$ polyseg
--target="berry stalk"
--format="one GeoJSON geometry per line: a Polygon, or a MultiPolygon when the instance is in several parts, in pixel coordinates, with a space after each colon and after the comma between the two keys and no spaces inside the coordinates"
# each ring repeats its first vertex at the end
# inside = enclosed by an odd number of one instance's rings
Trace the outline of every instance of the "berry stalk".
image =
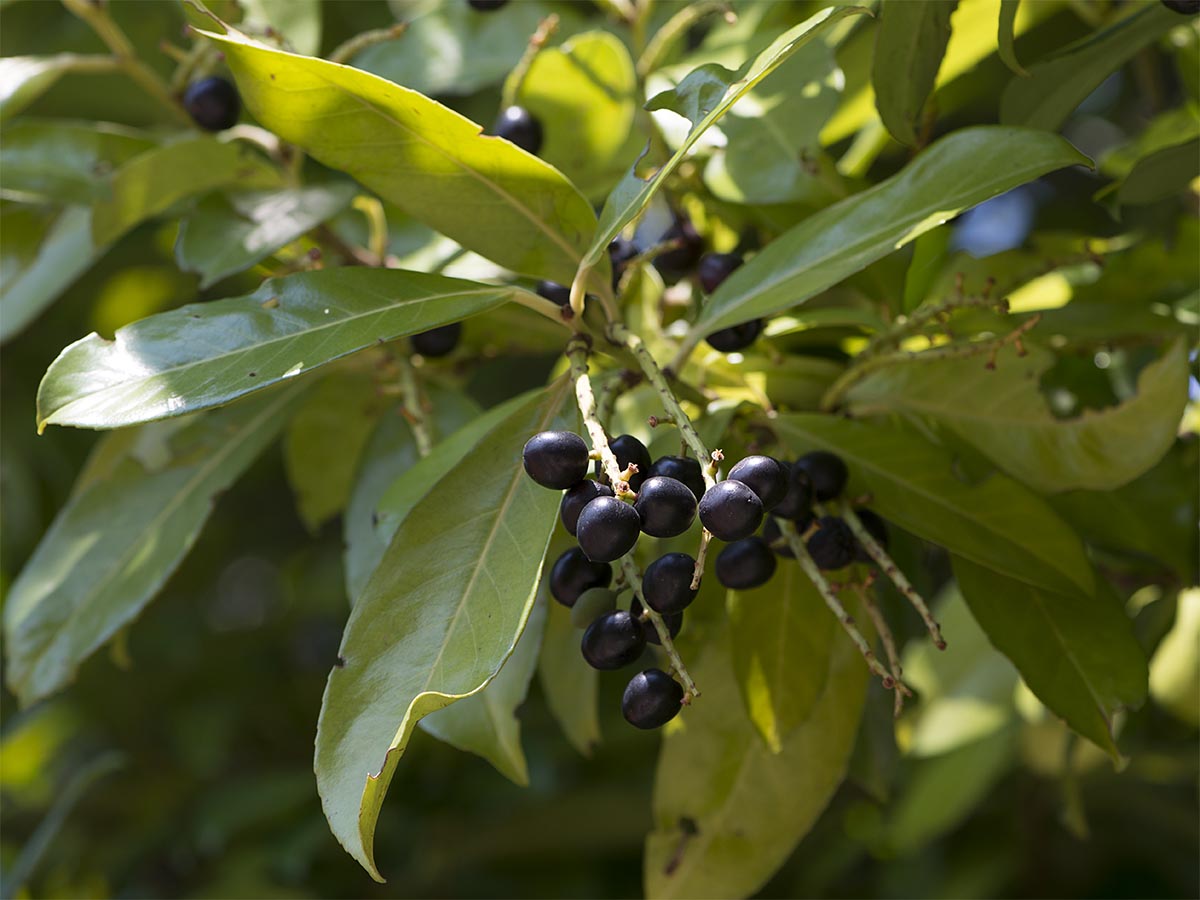
{"type": "Polygon", "coordinates": [[[365,31],[348,39],[341,44],[327,57],[328,61],[343,65],[347,65],[362,51],[372,46],[394,40],[402,36],[407,30],[408,22],[399,22],[391,26],[365,31]]]}
{"type": "Polygon", "coordinates": [[[575,387],[577,403],[584,423],[590,437],[594,452],[598,454],[605,473],[611,482],[615,495],[623,499],[631,499],[636,496],[630,489],[627,481],[622,478],[622,472],[615,455],[609,445],[606,432],[597,415],[595,396],[592,387],[588,369],[589,339],[578,334],[568,343],[566,353],[570,363],[570,374],[575,387]]]}
{"type": "Polygon", "coordinates": [[[894,717],[898,719],[903,710],[904,697],[911,696],[911,691],[902,681],[903,672],[894,638],[887,622],[870,592],[869,587],[874,578],[873,573],[869,573],[867,582],[853,582],[851,586],[859,598],[871,619],[885,651],[889,667],[898,687],[894,693],[894,717]]]}
{"type": "Polygon", "coordinates": [[[428,456],[433,446],[433,436],[422,403],[418,375],[410,359],[404,355],[397,355],[396,362],[398,367],[403,397],[403,413],[411,428],[420,458],[428,456]]]}
{"type": "Polygon", "coordinates": [[[692,699],[699,697],[700,693],[678,653],[662,616],[651,608],[644,595],[640,575],[631,555],[626,555],[620,560],[621,571],[625,578],[626,585],[634,591],[643,609],[642,613],[653,625],[658,635],[663,649],[666,653],[675,672],[684,686],[683,705],[689,704],[692,699]]]}

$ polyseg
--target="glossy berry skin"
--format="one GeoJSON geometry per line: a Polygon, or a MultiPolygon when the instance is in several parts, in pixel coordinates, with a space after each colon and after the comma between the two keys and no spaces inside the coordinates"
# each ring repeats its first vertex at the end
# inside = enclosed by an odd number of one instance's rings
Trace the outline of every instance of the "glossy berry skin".
{"type": "MultiPolygon", "coordinates": [[[[886,522],[876,513],[868,508],[855,510],[861,524],[880,546],[886,550],[888,546],[889,536],[886,522]]],[[[869,563],[874,561],[861,543],[855,540],[855,558],[857,562],[869,563]]]]}
{"type": "Polygon", "coordinates": [[[715,485],[704,494],[698,506],[699,516],[704,526],[716,537],[724,541],[732,542],[749,536],[760,527],[764,514],[762,504],[757,495],[743,483],[727,479],[715,485]]]}
{"type": "Polygon", "coordinates": [[[1184,15],[1194,15],[1200,12],[1200,0],[1162,0],[1163,5],[1172,11],[1184,15]]]}
{"type": "Polygon", "coordinates": [[[573,607],[582,593],[593,588],[606,588],[612,581],[612,567],[606,563],[590,562],[579,547],[573,547],[562,554],[553,565],[550,575],[550,590],[553,597],[560,603],[568,608],[573,607]]]}
{"type": "Polygon", "coordinates": [[[713,293],[729,275],[743,264],[743,258],[737,253],[708,253],[700,258],[697,268],[697,277],[704,293],[713,293]]]}
{"type": "Polygon", "coordinates": [[[494,134],[507,140],[529,153],[536,155],[540,149],[543,141],[543,129],[537,118],[525,108],[513,105],[502,110],[493,129],[494,134]]]}
{"type": "Polygon", "coordinates": [[[807,548],[818,568],[828,571],[840,569],[854,562],[857,542],[848,525],[840,518],[826,516],[818,520],[818,530],[808,539],[807,548]]]}
{"type": "Polygon", "coordinates": [[[799,470],[791,463],[778,461],[780,466],[789,474],[788,492],[772,511],[774,516],[798,522],[810,518],[813,498],[811,482],[806,472],[799,470]]]}
{"type": "Polygon", "coordinates": [[[815,500],[825,501],[837,498],[844,490],[848,477],[848,470],[844,461],[836,454],[825,451],[813,451],[800,458],[794,466],[794,470],[806,475],[811,483],[815,500]]]}
{"type": "Polygon", "coordinates": [[[754,455],[742,459],[729,471],[728,478],[741,482],[751,488],[759,498],[765,510],[771,510],[785,498],[788,492],[791,475],[790,469],[785,470],[774,458],[760,455],[754,455]]]}
{"type": "Polygon", "coordinates": [[[666,673],[655,667],[637,674],[626,687],[622,701],[622,713],[630,724],[640,729],[650,730],[660,727],[675,717],[681,709],[684,692],[682,686],[666,673]]]}
{"type": "Polygon", "coordinates": [[[629,480],[630,488],[635,492],[639,491],[641,486],[648,476],[652,463],[649,452],[642,442],[632,435],[622,434],[610,442],[610,446],[617,460],[619,468],[623,472],[632,463],[638,467],[638,472],[629,480]]]}
{"type": "Polygon", "coordinates": [[[211,76],[192,83],[188,86],[182,98],[182,102],[189,115],[197,126],[205,130],[215,132],[226,130],[237,123],[240,111],[240,99],[237,89],[229,80],[216,76],[211,76]]]}
{"type": "Polygon", "coordinates": [[[602,670],[615,670],[636,661],[641,655],[647,643],[641,625],[628,611],[615,610],[601,616],[591,623],[585,631],[581,643],[582,654],[586,662],[594,668],[602,670]]]}
{"type": "Polygon", "coordinates": [[[660,237],[660,242],[675,241],[679,242],[679,246],[664,252],[654,258],[653,264],[667,283],[674,283],[686,276],[695,268],[704,250],[704,241],[688,219],[680,219],[660,237]]]}
{"type": "Polygon", "coordinates": [[[584,507],[592,500],[600,496],[614,496],[613,488],[588,479],[584,479],[566,491],[560,504],[560,518],[567,532],[572,536],[576,536],[578,518],[584,507]]]}
{"type": "Polygon", "coordinates": [[[410,337],[410,343],[413,351],[429,358],[437,358],[449,355],[459,345],[463,328],[461,321],[415,334],[410,337]]]}
{"type": "Polygon", "coordinates": [[[704,495],[705,487],[701,466],[698,460],[689,457],[669,456],[664,456],[655,461],[652,465],[649,472],[650,476],[661,476],[675,479],[689,488],[697,501],[704,495]]]}
{"type": "Polygon", "coordinates": [[[525,445],[523,451],[523,464],[526,472],[537,483],[550,489],[565,490],[571,488],[584,479],[589,461],[589,451],[582,438],[572,432],[558,431],[547,431],[534,435],[525,445]]]}
{"type": "Polygon", "coordinates": [[[777,565],[774,553],[763,539],[755,536],[734,542],[723,548],[716,560],[715,571],[719,582],[726,588],[738,590],[746,590],[761,586],[767,582],[774,573],[777,565]]]}
{"type": "Polygon", "coordinates": [[[669,553],[656,560],[647,567],[643,576],[642,587],[646,603],[657,612],[664,615],[680,613],[694,600],[699,591],[690,588],[696,561],[687,553],[669,553]]]}
{"type": "Polygon", "coordinates": [[[717,331],[707,336],[706,340],[709,345],[720,352],[727,353],[737,352],[752,346],[764,328],[764,320],[757,319],[717,331]]]}
{"type": "Polygon", "coordinates": [[[509,0],[467,0],[469,6],[475,10],[484,12],[498,10],[507,4],[509,0]]]}
{"type": "Polygon", "coordinates": [[[537,283],[536,292],[537,294],[561,307],[565,307],[569,305],[570,297],[570,291],[569,287],[547,280],[542,280],[537,283]]]}
{"type": "MultiPolygon", "coordinates": [[[[667,629],[669,636],[673,639],[677,637],[682,627],[684,616],[683,612],[662,615],[663,622],[667,629]]],[[[648,619],[642,622],[643,629],[647,642],[657,646],[661,645],[661,640],[652,622],[648,619]]],[[[643,610],[642,604],[636,598],[631,602],[630,614],[636,619],[641,617],[643,610]]]]}
{"type": "Polygon", "coordinates": [[[635,508],[641,518],[642,531],[651,536],[663,538],[676,536],[687,531],[695,518],[697,507],[695,496],[687,486],[674,479],[661,476],[653,476],[646,479],[638,489],[635,508]]]}
{"type": "Polygon", "coordinates": [[[580,546],[589,559],[595,562],[612,562],[629,552],[635,546],[641,527],[640,518],[632,506],[614,497],[602,497],[591,500],[583,509],[579,516],[577,526],[577,536],[580,546]]]}

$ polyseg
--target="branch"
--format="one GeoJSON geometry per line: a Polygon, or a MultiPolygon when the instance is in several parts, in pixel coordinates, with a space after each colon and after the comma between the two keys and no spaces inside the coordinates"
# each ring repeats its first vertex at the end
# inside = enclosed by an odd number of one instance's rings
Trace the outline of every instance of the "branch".
{"type": "Polygon", "coordinates": [[[567,355],[571,365],[570,371],[575,387],[577,403],[592,444],[594,454],[598,455],[605,473],[608,477],[618,498],[629,500],[636,496],[630,488],[609,445],[606,433],[596,414],[596,403],[588,370],[589,339],[581,335],[575,335],[567,345],[567,355]]]}

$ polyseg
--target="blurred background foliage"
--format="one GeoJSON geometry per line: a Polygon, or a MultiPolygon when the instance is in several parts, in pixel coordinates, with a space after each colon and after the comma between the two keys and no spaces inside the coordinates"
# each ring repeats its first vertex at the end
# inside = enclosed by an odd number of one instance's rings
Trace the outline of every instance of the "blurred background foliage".
{"type": "MultiPolygon", "coordinates": [[[[375,885],[335,842],[321,813],[312,775],[312,738],[320,698],[346,616],[340,524],[334,519],[312,533],[301,523],[278,447],[259,460],[220,503],[192,552],[144,615],[85,665],[70,690],[26,710],[0,695],[0,790],[4,891],[42,897],[586,897],[639,895],[657,737],[625,728],[617,712],[621,678],[601,678],[602,741],[585,759],[560,735],[535,682],[520,713],[532,784],[518,789],[479,760],[417,732],[381,815],[376,849],[390,883],[375,885]]],[[[955,652],[935,657],[923,642],[908,647],[904,665],[921,697],[893,733],[889,699],[874,685],[849,777],[812,833],[762,892],[763,897],[1198,897],[1197,697],[1200,592],[1177,590],[1195,582],[1196,441],[1190,440],[1129,490],[1160,493],[1177,524],[1172,549],[1137,560],[1123,552],[1104,562],[1130,595],[1139,637],[1151,658],[1152,701],[1126,717],[1121,740],[1131,759],[1123,772],[1045,713],[963,610],[942,557],[909,537],[897,536],[896,556],[937,600],[955,652]]],[[[129,232],[3,353],[0,383],[1,579],[10,584],[69,492],[96,435],[64,428],[40,438],[33,431],[36,382],[62,346],[93,329],[107,336],[124,323],[188,302],[250,292],[262,271],[234,276],[205,289],[173,261],[177,225],[152,222],[129,232]]],[[[596,28],[628,40],[599,4],[517,0],[504,20],[471,18],[460,0],[340,0],[321,4],[298,49],[326,53],[357,33],[412,19],[406,38],[371,48],[355,64],[431,94],[480,122],[492,120],[503,81],[545,13],[561,15],[559,38],[596,28]]],[[[1105,182],[1072,170],[985,204],[942,233],[959,253],[943,270],[1004,279],[1027,263],[1020,248],[1060,227],[1105,239],[1134,224],[1156,238],[1127,262],[1132,282],[1154,291],[1173,278],[1197,291],[1186,253],[1155,260],[1156,247],[1198,247],[1194,213],[1174,200],[1127,208],[1121,227],[1090,196],[1105,182]]],[[[1196,100],[1197,47],[1193,36],[1170,53],[1147,51],[1109,78],[1069,119],[1063,133],[1093,158],[1126,145],[1157,112],[1196,100]]],[[[996,120],[999,99],[1012,76],[995,53],[995,3],[963,1],[956,36],[941,97],[946,128],[996,120]]],[[[455,374],[483,406],[543,380],[554,360],[554,342],[531,332],[507,347],[505,311],[467,324],[477,363],[455,374]]],[[[30,115],[152,125],[160,113],[123,75],[65,77],[31,106],[30,115]]],[[[4,2],[0,48],[3,56],[104,50],[89,28],[54,2],[4,2]]],[[[1088,34],[1113,4],[1105,0],[1022,3],[1017,55],[1029,62],[1088,34]]],[[[181,35],[185,15],[177,3],[124,0],[111,8],[147,63],[167,76],[173,67],[158,43],[181,35]]],[[[837,114],[825,124],[822,142],[845,151],[871,111],[862,62],[871,52],[869,28],[837,50],[847,77],[837,114]]],[[[751,210],[760,224],[781,229],[829,200],[797,188],[787,203],[751,210]]],[[[708,208],[719,217],[738,199],[761,203],[762,185],[715,174],[708,208]]],[[[1059,510],[1093,534],[1124,534],[1125,521],[1065,496],[1059,510]]],[[[748,16],[798,22],[819,4],[782,2],[744,5],[748,16]]],[[[893,144],[860,174],[875,181],[902,166],[907,153],[893,144]]],[[[393,228],[393,252],[436,252],[424,233],[393,228]]],[[[788,347],[828,355],[839,334],[830,328],[817,337],[793,335],[788,347]]],[[[1114,394],[1073,392],[1060,412],[1111,403],[1114,394]]],[[[873,267],[872,277],[903,284],[908,255],[873,267]]],[[[888,611],[904,636],[920,634],[920,625],[893,596],[888,611]]],[[[615,142],[612,169],[591,173],[601,185],[639,149],[615,142]]],[[[1026,300],[1036,309],[1062,284],[1016,279],[1043,294],[1026,300]]],[[[287,13],[288,3],[247,2],[247,15],[287,13]]],[[[1090,384],[1060,365],[1046,386],[1090,384]]],[[[570,174],[569,148],[546,150],[570,174]]],[[[228,0],[211,6],[236,20],[228,0]]],[[[1086,295],[1086,277],[1068,289],[1086,295]]]]}

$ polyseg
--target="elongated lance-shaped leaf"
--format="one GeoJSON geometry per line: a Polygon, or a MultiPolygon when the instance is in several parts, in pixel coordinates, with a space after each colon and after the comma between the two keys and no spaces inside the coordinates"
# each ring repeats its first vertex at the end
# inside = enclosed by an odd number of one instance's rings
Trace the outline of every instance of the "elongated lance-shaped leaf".
{"type": "Polygon", "coordinates": [[[794,307],[978,203],[1056,169],[1072,165],[1087,165],[1090,161],[1060,137],[1031,129],[982,126],[956,131],[930,146],[903,170],[874,187],[825,208],[777,238],[733,274],[712,294],[694,329],[702,334],[794,307]]]}
{"type": "Polygon", "coordinates": [[[604,263],[606,248],[625,226],[640,214],[666,179],[684,159],[690,149],[704,132],[724,115],[736,102],[798,50],[833,23],[846,16],[869,13],[864,7],[829,7],[783,34],[766,49],[735,72],[716,64],[703,65],[685,77],[675,89],[658,95],[647,106],[648,110],[669,109],[687,117],[693,124],[685,140],[668,161],[645,181],[636,174],[636,164],[612,191],[601,213],[599,226],[583,259],[579,270],[600,266],[604,263]]]}
{"type": "Polygon", "coordinates": [[[536,485],[523,471],[520,452],[527,438],[541,430],[574,428],[579,418],[570,404],[571,384],[565,378],[528,396],[422,498],[407,516],[352,611],[341,644],[339,665],[331,672],[322,703],[316,742],[315,769],[323,807],[335,836],[374,878],[382,880],[373,858],[374,829],[386,790],[418,719],[488,685],[513,650],[523,630],[536,593],[560,495],[536,485]]]}
{"type": "Polygon", "coordinates": [[[25,706],[58,690],[70,681],[80,663],[141,611],[190,549],[211,511],[214,501],[250,464],[275,437],[297,405],[303,387],[295,384],[213,414],[114,433],[101,441],[75,490],[13,585],[4,608],[8,683],[25,706]]]}
{"type": "Polygon", "coordinates": [[[114,428],[216,406],[370,346],[463,319],[512,299],[520,290],[407,271],[345,267],[307,272],[265,281],[252,295],[201,304],[192,304],[144,319],[118,330],[111,342],[94,333],[68,346],[50,366],[38,391],[38,428],[51,424],[96,428],[114,428]]]}
{"type": "Polygon", "coordinates": [[[885,0],[882,6],[873,59],[872,80],[878,112],[887,129],[897,140],[910,145],[918,143],[917,128],[927,100],[934,87],[937,74],[951,36],[951,17],[957,6],[957,0],[885,0]]]}
{"type": "MultiPolygon", "coordinates": [[[[221,47],[248,110],[265,126],[331,168],[346,172],[402,210],[466,247],[515,271],[569,283],[595,228],[595,216],[588,201],[556,168],[500,138],[482,135],[480,126],[428,97],[355,68],[270,48],[232,30],[223,36],[201,32],[221,47]]],[[[596,279],[598,289],[609,291],[603,270],[596,279]]]]}
{"type": "Polygon", "coordinates": [[[1015,51],[1015,26],[1020,0],[1001,0],[998,25],[998,56],[1011,71],[1020,76],[1027,77],[1030,73],[1020,64],[1015,51]]]}

